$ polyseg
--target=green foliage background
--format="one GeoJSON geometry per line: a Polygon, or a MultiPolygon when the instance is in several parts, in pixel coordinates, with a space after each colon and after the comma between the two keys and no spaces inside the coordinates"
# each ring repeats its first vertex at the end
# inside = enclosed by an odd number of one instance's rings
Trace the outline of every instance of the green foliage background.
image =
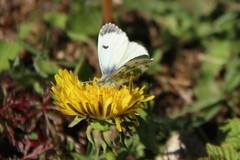
{"type": "MultiPolygon", "coordinates": [[[[179,141],[185,146],[184,155],[172,154],[187,159],[240,159],[239,144],[240,87],[240,5],[237,0],[171,0],[140,0],[136,1],[124,0],[120,4],[114,3],[113,14],[113,21],[129,35],[130,40],[137,41],[145,46],[154,60],[148,71],[136,81],[136,85],[146,85],[148,92],[155,95],[155,100],[148,104],[148,109],[141,113],[140,126],[136,129],[137,134],[125,141],[126,147],[121,148],[117,155],[110,152],[100,155],[98,159],[124,159],[128,158],[139,159],[153,159],[157,157],[163,158],[168,156],[169,139],[175,135],[179,136],[179,141]],[[194,151],[187,147],[191,146],[194,140],[190,138],[185,144],[181,136],[186,133],[193,135],[197,140],[195,145],[201,146],[194,151]]],[[[55,159],[80,159],[95,158],[95,154],[87,146],[85,133],[86,125],[83,121],[77,127],[70,129],[66,127],[71,119],[55,111],[49,90],[55,74],[61,68],[72,69],[78,75],[80,80],[90,80],[95,76],[100,76],[97,58],[97,38],[99,30],[103,24],[101,1],[95,0],[84,1],[76,0],[61,1],[57,0],[33,2],[8,2],[4,0],[2,6],[0,44],[0,80],[1,84],[0,99],[0,158],[37,158],[44,159],[48,157],[55,159]]]]}

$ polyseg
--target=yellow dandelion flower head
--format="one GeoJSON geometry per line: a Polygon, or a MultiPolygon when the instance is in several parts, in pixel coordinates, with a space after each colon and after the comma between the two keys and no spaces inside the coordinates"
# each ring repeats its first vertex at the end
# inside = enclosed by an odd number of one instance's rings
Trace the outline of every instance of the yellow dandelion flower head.
{"type": "Polygon", "coordinates": [[[137,114],[137,110],[144,107],[143,102],[145,102],[153,99],[155,96],[144,96],[144,87],[140,88],[133,88],[129,86],[110,86],[106,84],[98,85],[98,79],[95,78],[92,82],[83,82],[79,81],[78,77],[70,71],[64,70],[61,69],[55,76],[56,84],[52,86],[51,90],[54,97],[54,103],[59,107],[56,109],[68,115],[78,116],[83,118],[87,118],[95,120],[114,120],[117,128],[120,132],[122,131],[121,122],[124,121],[123,117],[126,116],[136,119],[137,114]]]}

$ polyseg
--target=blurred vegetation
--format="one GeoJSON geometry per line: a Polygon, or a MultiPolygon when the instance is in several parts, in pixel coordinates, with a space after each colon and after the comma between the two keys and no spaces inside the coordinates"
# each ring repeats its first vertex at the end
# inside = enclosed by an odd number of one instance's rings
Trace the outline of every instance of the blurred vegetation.
{"type": "MultiPolygon", "coordinates": [[[[237,0],[177,0],[168,1],[164,0],[141,0],[137,2],[129,0],[113,1],[113,22],[125,31],[131,41],[137,41],[145,46],[154,60],[149,70],[135,81],[138,86],[145,85],[149,93],[155,95],[155,100],[149,104],[146,113],[141,113],[140,125],[137,129],[137,134],[126,140],[124,148],[119,149],[117,154],[108,152],[100,156],[99,159],[165,159],[169,158],[186,159],[240,159],[239,145],[240,125],[239,118],[240,110],[240,5],[237,0]]],[[[95,0],[79,0],[27,1],[17,0],[13,1],[4,0],[0,1],[0,83],[0,159],[8,158],[19,159],[96,159],[95,155],[88,146],[86,135],[86,125],[84,121],[72,128],[67,127],[72,118],[55,111],[55,107],[52,103],[50,88],[55,74],[59,68],[66,68],[71,69],[84,81],[100,75],[97,57],[97,38],[99,30],[103,23],[101,1],[95,0]]]]}

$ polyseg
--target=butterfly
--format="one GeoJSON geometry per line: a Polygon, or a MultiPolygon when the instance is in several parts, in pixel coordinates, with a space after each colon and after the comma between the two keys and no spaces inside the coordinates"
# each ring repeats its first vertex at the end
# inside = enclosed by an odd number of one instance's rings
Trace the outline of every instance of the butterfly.
{"type": "Polygon", "coordinates": [[[108,23],[101,27],[98,37],[98,56],[100,68],[102,76],[99,82],[102,83],[106,83],[114,85],[123,84],[129,81],[131,77],[139,76],[148,68],[152,60],[149,55],[146,49],[141,45],[135,42],[130,42],[125,32],[123,32],[116,24],[108,23]]]}

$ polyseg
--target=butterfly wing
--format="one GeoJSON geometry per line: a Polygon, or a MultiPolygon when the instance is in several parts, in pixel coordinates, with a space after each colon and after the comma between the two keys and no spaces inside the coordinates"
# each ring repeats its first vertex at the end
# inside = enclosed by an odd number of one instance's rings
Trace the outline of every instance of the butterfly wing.
{"type": "Polygon", "coordinates": [[[100,31],[98,38],[98,55],[100,67],[102,74],[101,82],[116,83],[121,84],[127,82],[131,76],[136,76],[142,74],[148,67],[151,61],[151,60],[147,51],[143,46],[138,44],[135,42],[129,42],[128,38],[124,32],[114,24],[108,23],[103,26],[100,31]]]}
{"type": "Polygon", "coordinates": [[[124,32],[114,24],[108,23],[103,26],[100,31],[98,38],[98,55],[100,67],[102,73],[102,77],[107,77],[112,74],[112,73],[118,69],[125,52],[127,51],[129,41],[127,36],[125,32],[124,32]]]}
{"type": "Polygon", "coordinates": [[[105,80],[107,83],[114,84],[114,85],[121,84],[125,83],[129,81],[131,77],[135,77],[140,75],[149,68],[150,64],[152,61],[149,56],[145,55],[140,56],[136,57],[129,61],[121,67],[115,72],[111,75],[105,80]]]}
{"type": "Polygon", "coordinates": [[[149,55],[147,51],[143,46],[138,44],[139,43],[133,42],[129,42],[128,45],[127,49],[122,58],[119,65],[120,67],[122,66],[129,61],[135,58],[140,56],[145,55],[149,57],[149,55]]]}

